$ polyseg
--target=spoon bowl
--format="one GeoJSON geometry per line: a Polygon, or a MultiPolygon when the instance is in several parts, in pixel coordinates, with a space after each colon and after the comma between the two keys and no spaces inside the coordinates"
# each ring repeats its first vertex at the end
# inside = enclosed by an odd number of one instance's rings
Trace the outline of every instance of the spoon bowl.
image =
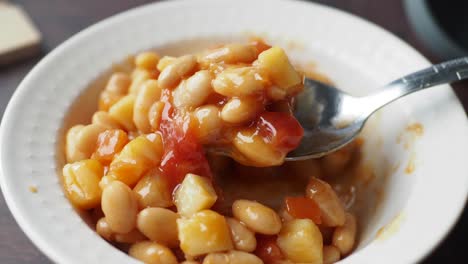
{"type": "Polygon", "coordinates": [[[350,142],[355,138],[362,129],[364,121],[361,117],[361,114],[357,111],[359,104],[359,98],[354,97],[329,85],[306,78],[304,81],[304,91],[296,97],[296,102],[294,115],[304,129],[304,136],[298,148],[288,154],[285,160],[301,160],[313,157],[319,157],[338,149],[350,142]]]}

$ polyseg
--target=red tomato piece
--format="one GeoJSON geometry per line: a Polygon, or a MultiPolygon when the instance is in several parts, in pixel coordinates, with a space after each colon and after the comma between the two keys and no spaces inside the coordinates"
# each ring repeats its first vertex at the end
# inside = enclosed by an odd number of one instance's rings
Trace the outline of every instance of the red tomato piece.
{"type": "Polygon", "coordinates": [[[289,214],[295,218],[306,218],[310,219],[317,224],[321,224],[321,214],[320,209],[316,202],[311,199],[304,197],[286,197],[285,201],[286,209],[289,214]]]}
{"type": "Polygon", "coordinates": [[[192,132],[184,134],[182,137],[176,136],[164,138],[164,144],[169,146],[165,148],[165,152],[161,164],[161,169],[164,175],[169,178],[172,188],[175,188],[178,184],[182,182],[187,173],[193,173],[201,176],[210,177],[211,179],[211,172],[202,148],[198,143],[194,134],[192,132]]]}
{"type": "Polygon", "coordinates": [[[273,264],[280,260],[284,259],[284,257],[279,247],[276,242],[277,238],[277,236],[258,235],[257,238],[257,246],[255,251],[254,254],[264,261],[265,264],[273,264]]]}
{"type": "Polygon", "coordinates": [[[172,106],[167,101],[162,114],[160,129],[163,138],[164,148],[165,151],[162,159],[160,168],[164,176],[166,176],[172,190],[182,181],[187,173],[192,173],[211,178],[212,174],[207,160],[201,144],[199,143],[192,127],[193,123],[189,116],[182,116],[175,112],[172,106]]]}

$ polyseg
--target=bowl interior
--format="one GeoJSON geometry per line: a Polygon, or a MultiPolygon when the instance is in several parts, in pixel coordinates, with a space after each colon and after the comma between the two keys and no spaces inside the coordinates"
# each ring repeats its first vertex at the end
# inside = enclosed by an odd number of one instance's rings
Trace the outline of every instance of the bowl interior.
{"type": "MultiPolygon", "coordinates": [[[[361,136],[364,140],[363,152],[364,156],[362,161],[368,170],[362,172],[372,174],[370,181],[366,181],[366,185],[358,190],[355,210],[359,217],[359,242],[356,249],[362,248],[374,239],[378,230],[401,210],[410,192],[413,182],[412,177],[408,177],[404,171],[410,154],[413,150],[412,141],[416,138],[410,138],[405,141],[406,147],[402,147],[402,144],[397,144],[406,128],[410,123],[411,117],[399,107],[392,106],[379,112],[368,121],[361,136]],[[399,187],[398,195],[392,190],[399,187]]],[[[267,42],[272,45],[279,45],[286,49],[292,60],[299,67],[313,67],[314,71],[325,75],[340,88],[356,96],[368,94],[379,85],[377,81],[372,79],[364,72],[360,71],[351,65],[334,57],[325,55],[319,50],[314,50],[299,42],[285,40],[280,37],[268,40],[266,36],[267,42]]],[[[88,85],[74,102],[65,116],[63,126],[57,135],[59,139],[56,150],[57,168],[63,167],[65,161],[63,151],[65,142],[64,134],[72,126],[78,124],[89,124],[93,113],[97,110],[97,101],[107,79],[113,71],[130,71],[131,54],[122,54],[122,61],[115,63],[88,85]]],[[[218,45],[233,42],[247,42],[251,36],[244,34],[228,37],[216,36],[201,38],[186,39],[151,48],[162,55],[178,56],[193,53],[218,45]]],[[[88,214],[78,212],[88,224],[88,214]]]]}

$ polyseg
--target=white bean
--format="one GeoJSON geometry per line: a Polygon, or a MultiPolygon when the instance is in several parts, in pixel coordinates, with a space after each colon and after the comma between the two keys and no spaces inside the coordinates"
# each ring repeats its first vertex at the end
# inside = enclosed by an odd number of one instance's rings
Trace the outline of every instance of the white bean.
{"type": "Polygon", "coordinates": [[[236,218],[242,222],[250,229],[258,233],[269,235],[273,235],[279,233],[281,226],[281,220],[277,213],[273,210],[259,203],[254,201],[244,200],[236,200],[232,206],[233,214],[236,218]]]}
{"type": "Polygon", "coordinates": [[[119,181],[113,181],[107,185],[103,191],[101,203],[102,209],[110,228],[115,232],[124,234],[133,230],[136,226],[137,210],[138,210],[137,201],[131,189],[126,185],[119,181]]]}
{"type": "Polygon", "coordinates": [[[149,118],[149,111],[151,107],[156,101],[160,99],[161,93],[161,89],[158,85],[157,81],[153,80],[148,80],[144,82],[136,97],[134,105],[133,114],[133,120],[137,129],[143,133],[150,133],[152,129],[149,118]]]}
{"type": "Polygon", "coordinates": [[[228,101],[224,106],[221,112],[221,117],[225,122],[237,124],[246,122],[251,120],[263,109],[263,105],[261,101],[260,101],[255,98],[249,97],[243,98],[233,98],[228,101]]]}
{"type": "Polygon", "coordinates": [[[211,84],[213,78],[211,74],[208,70],[199,71],[192,76],[186,80],[181,82],[178,87],[174,90],[173,95],[173,102],[176,107],[197,107],[203,104],[207,98],[213,91],[211,84]]]}
{"type": "Polygon", "coordinates": [[[257,244],[256,242],[255,233],[251,231],[243,224],[236,219],[232,218],[227,218],[226,220],[230,228],[233,241],[236,249],[239,250],[247,252],[251,252],[255,249],[257,244]]]}
{"type": "Polygon", "coordinates": [[[129,250],[129,255],[147,264],[178,264],[177,259],[170,249],[164,246],[154,242],[147,241],[143,241],[132,245],[129,250]]]}
{"type": "Polygon", "coordinates": [[[125,73],[119,73],[119,72],[111,75],[107,84],[105,88],[105,90],[116,94],[123,95],[127,93],[131,82],[131,78],[125,73]]]}
{"type": "Polygon", "coordinates": [[[163,88],[173,89],[181,80],[185,76],[194,70],[197,65],[197,61],[195,55],[186,55],[178,58],[173,62],[164,68],[160,74],[158,78],[159,85],[163,88]]]}
{"type": "Polygon", "coordinates": [[[257,69],[253,67],[242,67],[240,68],[229,68],[218,74],[212,83],[214,91],[222,95],[232,97],[240,97],[251,96],[256,94],[260,94],[264,88],[264,82],[262,78],[259,74],[257,69]]]}
{"type": "Polygon", "coordinates": [[[306,189],[306,196],[311,199],[315,201],[320,208],[321,212],[322,224],[325,226],[342,226],[345,222],[345,211],[343,206],[337,195],[330,185],[323,181],[313,177],[310,180],[308,185],[306,189]]]}
{"type": "Polygon", "coordinates": [[[333,233],[332,244],[333,245],[338,248],[342,255],[344,256],[350,253],[353,249],[356,237],[357,224],[354,216],[346,212],[346,220],[343,226],[337,227],[333,233]]]}
{"type": "Polygon", "coordinates": [[[206,256],[203,261],[203,264],[263,264],[263,261],[259,258],[256,255],[240,251],[239,251],[232,250],[225,253],[211,253],[206,256]]]}
{"type": "Polygon", "coordinates": [[[220,111],[218,107],[214,105],[205,105],[198,108],[194,111],[194,115],[198,123],[197,131],[197,135],[201,143],[204,144],[215,142],[219,136],[222,128],[222,120],[220,116],[220,111]]]}
{"type": "Polygon", "coordinates": [[[235,43],[233,44],[228,44],[223,47],[205,52],[200,56],[200,61],[207,65],[210,63],[218,63],[223,62],[228,64],[241,63],[250,63],[255,60],[257,56],[257,52],[255,47],[251,45],[247,45],[235,43]]]}
{"type": "Polygon", "coordinates": [[[146,208],[141,211],[138,215],[137,220],[137,226],[140,231],[146,236],[153,241],[157,242],[163,245],[170,247],[176,247],[178,244],[178,236],[177,225],[176,221],[178,217],[176,213],[168,209],[162,208],[146,208]]]}
{"type": "Polygon", "coordinates": [[[102,111],[97,111],[99,112],[95,112],[92,118],[92,123],[95,124],[102,126],[108,129],[120,129],[122,128],[118,122],[110,116],[108,112],[102,111]]]}
{"type": "Polygon", "coordinates": [[[323,247],[323,264],[332,264],[340,260],[340,251],[335,246],[329,245],[323,247]]]}
{"type": "Polygon", "coordinates": [[[70,163],[82,160],[88,158],[85,153],[84,153],[77,149],[77,135],[79,131],[83,128],[84,128],[84,125],[76,125],[68,130],[66,137],[66,159],[68,163],[70,163]]]}

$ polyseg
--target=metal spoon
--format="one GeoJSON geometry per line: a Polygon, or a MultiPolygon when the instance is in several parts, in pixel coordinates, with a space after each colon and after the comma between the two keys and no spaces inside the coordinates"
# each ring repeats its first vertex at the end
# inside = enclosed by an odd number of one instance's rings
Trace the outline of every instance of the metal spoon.
{"type": "Polygon", "coordinates": [[[405,76],[390,83],[380,91],[364,97],[354,97],[331,86],[306,78],[304,91],[297,98],[296,110],[294,114],[304,129],[304,136],[298,148],[288,154],[285,160],[300,160],[322,156],[338,149],[350,142],[359,134],[368,118],[379,109],[397,99],[414,92],[438,85],[450,83],[468,78],[468,57],[447,61],[405,76]]]}

